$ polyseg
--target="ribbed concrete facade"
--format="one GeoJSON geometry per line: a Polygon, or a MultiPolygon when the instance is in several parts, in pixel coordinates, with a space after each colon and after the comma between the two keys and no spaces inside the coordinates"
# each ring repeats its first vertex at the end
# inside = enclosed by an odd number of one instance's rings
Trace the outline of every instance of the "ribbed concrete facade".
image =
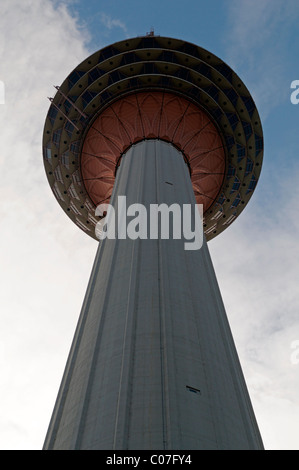
{"type": "MultiPolygon", "coordinates": [[[[99,246],[78,325],[44,446],[45,449],[147,449],[151,450],[214,449],[263,449],[262,443],[241,369],[205,239],[201,249],[190,251],[184,249],[185,240],[138,239],[132,240],[105,239],[99,246]]],[[[181,153],[168,143],[154,140],[139,143],[132,147],[122,159],[118,170],[111,203],[115,208],[118,195],[127,195],[127,206],[133,203],[152,204],[196,204],[188,168],[181,153]]]]}

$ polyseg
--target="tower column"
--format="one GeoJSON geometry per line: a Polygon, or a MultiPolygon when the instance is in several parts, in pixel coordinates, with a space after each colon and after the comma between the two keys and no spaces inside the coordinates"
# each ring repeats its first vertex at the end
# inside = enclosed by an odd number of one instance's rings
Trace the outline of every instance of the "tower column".
{"type": "MultiPolygon", "coordinates": [[[[75,335],[44,445],[44,449],[173,449],[262,449],[262,443],[235,348],[205,239],[199,250],[185,250],[186,238],[172,238],[172,218],[170,217],[170,239],[150,239],[150,219],[147,225],[147,238],[133,240],[127,237],[111,239],[107,238],[100,242],[75,335]]],[[[111,203],[115,210],[115,222],[125,213],[119,214],[118,196],[126,196],[126,209],[135,203],[143,204],[150,215],[150,204],[179,204],[182,213],[183,204],[196,204],[188,167],[181,153],[169,143],[158,140],[145,140],[131,147],[122,158],[115,181],[111,203]]],[[[134,223],[132,213],[126,221],[134,223]]]]}

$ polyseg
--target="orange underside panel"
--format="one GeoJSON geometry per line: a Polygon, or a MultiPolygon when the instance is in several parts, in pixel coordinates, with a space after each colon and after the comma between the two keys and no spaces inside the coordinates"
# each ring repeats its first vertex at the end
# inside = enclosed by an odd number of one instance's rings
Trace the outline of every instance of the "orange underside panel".
{"type": "Polygon", "coordinates": [[[218,194],[223,182],[225,171],[225,154],[221,138],[218,131],[208,115],[200,108],[186,99],[170,93],[152,91],[136,93],[122,98],[104,110],[94,122],[88,132],[84,141],[81,157],[81,170],[84,183],[89,196],[96,206],[103,202],[108,202],[111,196],[115,177],[115,173],[120,157],[132,144],[144,139],[158,138],[170,142],[182,151],[190,165],[191,179],[197,203],[203,205],[204,213],[214,201],[218,194]]]}

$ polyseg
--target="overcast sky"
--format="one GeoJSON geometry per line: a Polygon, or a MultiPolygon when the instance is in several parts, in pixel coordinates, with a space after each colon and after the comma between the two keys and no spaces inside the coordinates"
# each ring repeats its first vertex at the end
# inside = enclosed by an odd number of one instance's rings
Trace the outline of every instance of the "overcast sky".
{"type": "Polygon", "coordinates": [[[102,47],[125,38],[144,34],[154,28],[156,34],[187,40],[208,49],[233,67],[252,93],[262,120],[265,140],[264,166],[256,191],[242,215],[222,234],[209,243],[212,258],[256,416],[266,449],[299,449],[299,288],[299,209],[299,106],[291,103],[291,82],[299,79],[298,40],[299,0],[162,0],[112,0],[108,2],[103,0],[0,0],[0,79],[5,87],[5,104],[0,104],[0,159],[1,185],[0,214],[1,218],[0,243],[1,276],[0,289],[0,449],[41,449],[43,443],[84,296],[97,246],[97,242],[86,235],[66,216],[52,194],[44,172],[41,144],[44,122],[49,106],[48,96],[54,96],[54,85],[60,85],[68,74],[85,58],[102,47]]]}

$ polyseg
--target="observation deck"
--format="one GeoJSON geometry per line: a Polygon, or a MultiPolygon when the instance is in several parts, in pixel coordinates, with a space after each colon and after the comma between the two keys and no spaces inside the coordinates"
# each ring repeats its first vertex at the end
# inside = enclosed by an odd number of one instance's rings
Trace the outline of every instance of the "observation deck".
{"type": "Polygon", "coordinates": [[[96,239],[95,227],[99,219],[94,213],[98,204],[109,203],[118,166],[123,154],[134,144],[142,140],[159,139],[170,143],[181,151],[188,166],[196,202],[203,205],[205,239],[210,240],[227,228],[240,214],[253,194],[261,171],[263,154],[263,135],[259,115],[252,97],[243,82],[232,69],[216,56],[200,47],[185,41],[150,34],[146,36],[123,40],[94,53],[74,69],[57,90],[48,112],[44,128],[43,143],[44,164],[49,183],[58,202],[70,218],[86,233],[96,239]]]}

